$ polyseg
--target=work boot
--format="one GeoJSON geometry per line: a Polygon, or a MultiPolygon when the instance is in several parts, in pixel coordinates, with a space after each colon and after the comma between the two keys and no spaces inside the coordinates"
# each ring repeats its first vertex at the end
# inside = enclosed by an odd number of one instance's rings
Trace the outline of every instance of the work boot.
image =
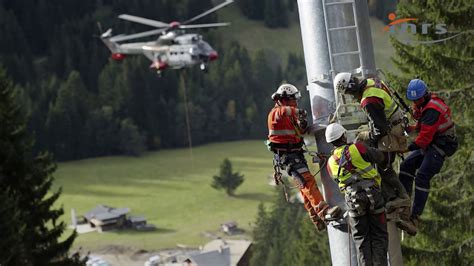
{"type": "Polygon", "coordinates": [[[325,221],[333,221],[338,220],[342,218],[342,211],[340,207],[338,206],[334,206],[328,209],[324,218],[325,221]]]}
{"type": "Polygon", "coordinates": [[[319,216],[315,214],[316,215],[310,215],[311,220],[318,231],[322,231],[326,228],[326,224],[324,222],[319,216]]]}
{"type": "Polygon", "coordinates": [[[408,233],[409,235],[414,236],[417,234],[419,223],[419,218],[415,216],[411,216],[409,220],[400,220],[396,223],[398,228],[408,233]]]}
{"type": "Polygon", "coordinates": [[[406,207],[410,207],[411,205],[411,201],[409,197],[398,197],[393,200],[387,202],[385,206],[386,209],[388,213],[389,213],[395,210],[396,209],[406,207]]]}
{"type": "Polygon", "coordinates": [[[411,208],[409,207],[402,207],[404,208],[399,208],[398,211],[400,219],[405,221],[409,221],[411,216],[411,208]]]}
{"type": "Polygon", "coordinates": [[[320,218],[320,219],[324,219],[325,216],[329,208],[329,205],[324,201],[320,201],[319,203],[314,209],[317,214],[320,218]]]}

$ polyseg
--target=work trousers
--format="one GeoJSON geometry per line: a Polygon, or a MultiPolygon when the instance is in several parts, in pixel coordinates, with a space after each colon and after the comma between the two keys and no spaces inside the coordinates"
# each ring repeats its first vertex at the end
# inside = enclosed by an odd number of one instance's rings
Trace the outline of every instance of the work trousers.
{"type": "Polygon", "coordinates": [[[422,214],[429,194],[430,186],[430,181],[433,176],[440,172],[444,162],[444,157],[432,147],[430,146],[425,150],[420,149],[411,152],[405,160],[401,163],[399,177],[407,192],[411,195],[413,188],[413,181],[415,184],[415,190],[414,201],[412,209],[412,216],[418,216],[422,214]]]}
{"type": "Polygon", "coordinates": [[[398,176],[393,168],[393,163],[396,157],[396,152],[384,152],[385,161],[378,165],[377,166],[377,170],[381,177],[382,194],[386,203],[395,199],[396,198],[407,198],[408,196],[405,188],[402,184],[398,176]]]}
{"type": "Polygon", "coordinates": [[[300,192],[304,200],[304,206],[306,210],[310,213],[310,216],[313,216],[319,212],[320,210],[317,208],[320,202],[324,200],[322,195],[317,185],[316,181],[314,177],[310,172],[306,160],[305,160],[303,152],[296,152],[292,153],[288,153],[280,155],[276,154],[276,157],[279,157],[277,161],[279,161],[281,165],[286,171],[294,180],[298,184],[300,192]]]}
{"type": "Polygon", "coordinates": [[[379,187],[374,186],[370,188],[368,192],[364,190],[359,191],[355,194],[346,192],[345,198],[349,209],[349,222],[353,237],[356,247],[359,266],[374,265],[387,265],[388,236],[383,197],[379,187]],[[372,194],[373,204],[370,199],[368,193],[372,194]]]}

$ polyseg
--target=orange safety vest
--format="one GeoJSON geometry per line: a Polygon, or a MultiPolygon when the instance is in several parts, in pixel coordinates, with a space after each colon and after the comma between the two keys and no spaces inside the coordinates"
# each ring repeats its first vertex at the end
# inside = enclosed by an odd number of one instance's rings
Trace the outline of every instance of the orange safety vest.
{"type": "Polygon", "coordinates": [[[268,116],[268,130],[269,128],[268,140],[273,143],[284,144],[290,143],[291,144],[296,144],[301,142],[303,138],[300,134],[299,129],[296,122],[298,118],[297,119],[298,110],[296,107],[288,106],[281,106],[276,104],[270,112],[268,116]]]}

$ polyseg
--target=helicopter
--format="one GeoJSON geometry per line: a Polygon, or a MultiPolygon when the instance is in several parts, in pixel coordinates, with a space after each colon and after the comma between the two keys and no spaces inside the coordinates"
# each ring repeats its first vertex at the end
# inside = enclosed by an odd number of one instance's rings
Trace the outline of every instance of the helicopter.
{"type": "MultiPolygon", "coordinates": [[[[127,35],[123,34],[112,36],[112,29],[110,28],[99,37],[112,53],[111,58],[117,61],[123,61],[128,55],[139,54],[143,54],[152,62],[150,68],[155,70],[160,75],[165,69],[181,69],[194,66],[199,64],[202,71],[207,72],[209,63],[218,59],[218,53],[203,39],[202,35],[194,33],[186,33],[185,30],[190,29],[221,27],[230,25],[230,23],[189,24],[222,8],[232,3],[234,0],[226,0],[226,1],[194,17],[183,22],[173,21],[169,23],[126,14],[119,15],[118,18],[129,21],[158,28],[153,30],[127,35]],[[135,39],[142,38],[155,35],[159,35],[159,37],[153,41],[125,43],[123,42],[135,39]]],[[[99,23],[99,30],[101,28],[99,23]]]]}

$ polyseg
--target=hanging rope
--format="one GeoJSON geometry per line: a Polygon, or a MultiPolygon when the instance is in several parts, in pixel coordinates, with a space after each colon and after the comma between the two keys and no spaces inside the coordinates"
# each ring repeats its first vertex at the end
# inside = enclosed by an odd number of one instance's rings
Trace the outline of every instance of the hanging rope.
{"type": "Polygon", "coordinates": [[[191,130],[189,113],[187,97],[186,80],[186,74],[185,70],[181,70],[181,75],[183,82],[183,94],[184,102],[185,114],[187,133],[188,141],[190,154],[192,167],[194,169],[193,149],[192,140],[191,130]]]}

